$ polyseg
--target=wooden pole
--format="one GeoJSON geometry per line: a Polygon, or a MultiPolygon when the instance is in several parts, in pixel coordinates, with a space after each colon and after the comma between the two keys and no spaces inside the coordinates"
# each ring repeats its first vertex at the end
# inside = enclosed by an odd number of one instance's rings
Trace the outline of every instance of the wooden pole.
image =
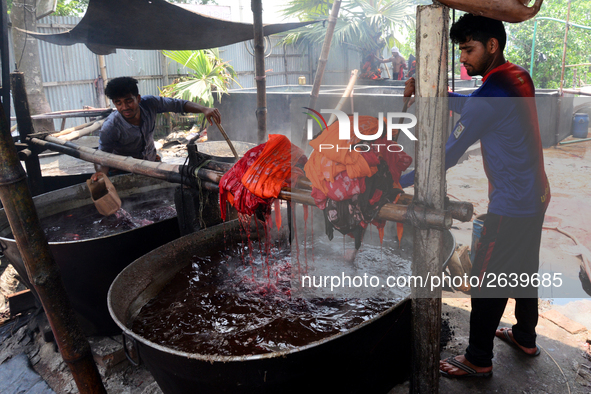
{"type": "Polygon", "coordinates": [[[1,83],[2,87],[1,94],[3,107],[6,114],[10,115],[10,78],[9,55],[8,30],[7,1],[1,1],[0,8],[1,16],[0,14],[2,36],[0,40],[0,61],[2,65],[1,78],[1,83]]]}
{"type": "Polygon", "coordinates": [[[99,127],[104,123],[104,118],[76,126],[72,127],[56,133],[52,133],[51,136],[54,137],[59,137],[72,133],[76,131],[82,132],[87,130],[87,128],[91,127],[96,124],[100,122],[99,127]]]}
{"type": "MultiPolygon", "coordinates": [[[[449,9],[441,5],[430,5],[417,7],[417,25],[416,38],[418,53],[416,86],[417,106],[416,110],[418,138],[415,157],[415,203],[438,210],[444,209],[445,187],[444,161],[448,122],[447,91],[447,66],[449,9]]],[[[411,289],[412,305],[412,364],[411,393],[437,393],[439,389],[439,365],[440,351],[439,347],[441,324],[441,287],[431,291],[427,287],[411,289]]],[[[442,261],[443,235],[441,230],[425,228],[415,228],[412,270],[412,275],[424,277],[439,275],[442,261]]]]}
{"type": "Polygon", "coordinates": [[[80,328],[71,306],[68,296],[62,282],[59,268],[54,259],[39,221],[30,191],[27,187],[25,174],[18,160],[16,151],[2,107],[0,105],[0,155],[2,162],[0,169],[0,198],[6,213],[15,240],[29,277],[41,301],[62,357],[71,371],[80,394],[101,394],[106,393],[91,352],[90,346],[80,328]]]}
{"type": "Polygon", "coordinates": [[[559,93],[561,97],[563,94],[563,85],[565,70],[566,54],[567,46],[567,42],[569,27],[570,14],[571,6],[571,0],[568,0],[567,16],[565,26],[565,33],[563,43],[563,47],[562,62],[561,71],[560,86],[559,93]]]}
{"type": "MultiPolygon", "coordinates": [[[[25,142],[28,135],[34,133],[33,123],[31,118],[25,85],[25,78],[23,73],[16,72],[11,74],[11,83],[15,112],[17,119],[18,127],[20,138],[20,142],[25,142]]],[[[26,157],[25,164],[27,172],[28,185],[33,196],[43,193],[43,179],[37,150],[32,150],[32,154],[26,157]]]]}
{"type": "Polygon", "coordinates": [[[219,130],[229,146],[233,154],[238,161],[240,158],[231,141],[221,124],[214,119],[214,122],[218,129],[219,130]]]}
{"type": "MultiPolygon", "coordinates": [[[[357,69],[352,71],[349,82],[342,97],[339,102],[335,108],[337,110],[341,110],[343,106],[347,100],[347,98],[351,96],[359,73],[357,69]]],[[[332,113],[327,124],[329,126],[336,121],[336,115],[332,113]]]]}
{"type": "MultiPolygon", "coordinates": [[[[189,173],[190,167],[158,162],[153,162],[116,155],[89,148],[76,145],[58,138],[47,136],[44,140],[31,137],[30,142],[46,149],[54,150],[83,160],[134,173],[148,176],[174,183],[181,183],[181,171],[185,177],[194,176],[212,184],[218,185],[224,173],[224,166],[219,164],[219,170],[215,170],[204,167],[193,173],[189,173]]],[[[431,208],[416,205],[412,207],[398,204],[385,204],[377,214],[378,219],[402,222],[412,222],[413,218],[420,218],[425,225],[448,229],[452,223],[452,211],[438,211],[431,208]]],[[[284,188],[279,195],[280,199],[316,206],[310,190],[293,188],[284,188]]]]}
{"type": "Polygon", "coordinates": [[[86,127],[80,128],[76,130],[70,130],[66,133],[60,136],[62,139],[70,141],[92,133],[99,130],[104,122],[104,119],[95,122],[90,125],[86,127]]]}
{"type": "MultiPolygon", "coordinates": [[[[328,20],[328,25],[326,34],[316,72],[308,106],[308,108],[314,109],[318,98],[319,92],[327,62],[336,23],[341,3],[341,0],[334,0],[334,1],[328,20]]],[[[305,123],[302,130],[301,147],[307,147],[307,124],[305,123]]]]}
{"type": "Polygon", "coordinates": [[[109,107],[109,100],[104,93],[104,89],[106,86],[108,81],[107,76],[106,64],[104,55],[98,55],[100,74],[103,81],[103,92],[101,92],[102,97],[104,97],[104,101],[105,107],[109,107]]]}
{"type": "MultiPolygon", "coordinates": [[[[163,82],[164,86],[168,86],[170,84],[170,80],[168,66],[168,61],[166,57],[162,52],[162,51],[159,52],[160,56],[161,70],[163,77],[163,82]]],[[[166,116],[167,122],[167,126],[168,128],[167,133],[169,134],[171,133],[173,128],[172,116],[170,113],[166,116]]]]}
{"type": "Polygon", "coordinates": [[[257,89],[257,107],[256,111],[257,125],[257,139],[259,145],[267,140],[267,113],[266,90],[265,60],[264,55],[264,36],[262,16],[262,0],[251,0],[251,7],[253,15],[255,58],[255,78],[257,89]]]}

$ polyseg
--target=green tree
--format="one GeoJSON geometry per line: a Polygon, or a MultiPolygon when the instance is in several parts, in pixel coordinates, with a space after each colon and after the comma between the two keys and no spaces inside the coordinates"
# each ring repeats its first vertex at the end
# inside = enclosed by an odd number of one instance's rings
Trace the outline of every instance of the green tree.
{"type": "Polygon", "coordinates": [[[81,16],[85,13],[88,6],[89,0],[58,0],[56,11],[51,15],[60,16],[81,16]]]}
{"type": "MultiPolygon", "coordinates": [[[[390,47],[396,45],[401,47],[400,37],[414,39],[416,5],[422,2],[415,0],[346,0],[342,2],[336,26],[333,39],[337,44],[353,46],[362,52],[373,52],[386,44],[390,47]]],[[[320,20],[326,19],[332,6],[332,2],[325,0],[290,0],[284,12],[284,16],[297,16],[301,21],[320,20]]],[[[288,43],[300,42],[319,43],[324,40],[326,28],[320,23],[290,32],[283,40],[288,43]]]]}
{"type": "Polygon", "coordinates": [[[232,67],[227,62],[223,62],[220,58],[218,49],[205,49],[207,50],[165,51],[161,51],[165,56],[190,70],[189,75],[181,78],[173,84],[161,88],[161,96],[177,98],[196,102],[207,107],[212,107],[214,103],[214,95],[215,93],[219,102],[223,94],[227,93],[232,82],[238,83],[236,80],[237,75],[232,67]]]}
{"type": "MultiPolygon", "coordinates": [[[[559,88],[560,82],[565,28],[565,24],[548,20],[537,20],[537,26],[534,59],[532,78],[537,88],[559,88]]],[[[505,53],[507,60],[520,65],[529,70],[531,62],[531,54],[534,25],[534,19],[516,24],[505,24],[508,37],[505,53]]],[[[571,26],[568,34],[566,58],[566,65],[572,64],[589,63],[591,52],[591,31],[571,26]]],[[[591,26],[591,1],[573,0],[571,4],[570,23],[586,26],[591,26]]],[[[566,21],[569,0],[553,0],[544,2],[537,17],[550,17],[566,21]]],[[[571,87],[573,83],[573,68],[566,68],[564,87],[571,87]]],[[[579,68],[578,77],[582,76],[585,82],[583,71],[588,73],[590,68],[579,68]]],[[[591,74],[586,77],[586,84],[591,84],[591,74]]]]}
{"type": "MultiPolygon", "coordinates": [[[[88,6],[89,0],[58,0],[56,7],[56,11],[51,15],[62,16],[80,16],[84,14],[88,6]]],[[[7,0],[7,6],[9,15],[13,5],[13,0],[7,0]]]]}

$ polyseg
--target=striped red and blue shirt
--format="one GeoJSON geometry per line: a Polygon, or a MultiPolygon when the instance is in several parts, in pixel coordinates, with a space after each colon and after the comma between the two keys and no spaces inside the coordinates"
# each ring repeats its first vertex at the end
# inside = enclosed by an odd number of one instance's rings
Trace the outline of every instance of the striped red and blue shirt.
{"type": "MultiPolygon", "coordinates": [[[[510,217],[528,217],[543,213],[546,209],[550,200],[550,190],[544,167],[541,139],[538,123],[534,85],[527,71],[519,66],[507,62],[484,75],[482,85],[468,96],[449,92],[449,108],[461,115],[446,144],[445,169],[454,166],[469,147],[480,139],[485,173],[489,182],[489,212],[510,217]]],[[[400,182],[403,188],[414,184],[414,171],[401,177],[400,182]]]]}

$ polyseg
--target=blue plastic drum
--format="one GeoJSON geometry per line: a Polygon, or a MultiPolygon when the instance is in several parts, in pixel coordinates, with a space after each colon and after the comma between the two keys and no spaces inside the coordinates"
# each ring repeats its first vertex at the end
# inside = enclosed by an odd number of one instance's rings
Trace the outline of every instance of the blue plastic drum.
{"type": "Polygon", "coordinates": [[[587,138],[588,134],[589,122],[589,118],[588,114],[584,113],[575,113],[574,116],[572,126],[572,133],[573,137],[578,138],[587,138]]]}

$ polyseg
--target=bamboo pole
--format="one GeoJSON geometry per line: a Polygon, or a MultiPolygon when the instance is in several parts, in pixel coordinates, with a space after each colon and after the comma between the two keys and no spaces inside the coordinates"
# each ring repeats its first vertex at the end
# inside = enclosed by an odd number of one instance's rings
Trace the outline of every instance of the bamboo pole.
{"type": "Polygon", "coordinates": [[[106,64],[104,55],[98,55],[100,73],[103,81],[103,92],[101,92],[101,94],[104,99],[105,107],[109,107],[110,103],[109,104],[109,100],[104,93],[104,89],[106,86],[108,81],[107,77],[106,64]]]}
{"type": "Polygon", "coordinates": [[[71,142],[48,136],[44,140],[32,137],[29,141],[33,144],[69,155],[73,157],[112,168],[116,168],[121,170],[165,180],[169,182],[180,183],[179,165],[175,165],[159,162],[154,162],[116,155],[108,153],[95,149],[79,146],[71,142]]]}
{"type": "MultiPolygon", "coordinates": [[[[417,8],[417,25],[416,38],[418,53],[416,86],[417,104],[417,122],[418,140],[415,146],[416,151],[415,202],[439,210],[444,209],[445,189],[445,142],[448,124],[447,89],[447,68],[449,11],[447,7],[436,4],[417,8]]],[[[412,317],[412,356],[411,393],[439,393],[439,374],[441,318],[441,288],[418,287],[411,289],[412,317]]],[[[412,268],[412,275],[426,278],[440,275],[442,261],[443,232],[437,229],[425,229],[415,228],[412,268]]]]}
{"type": "MultiPolygon", "coordinates": [[[[350,79],[348,84],[342,97],[339,102],[335,108],[337,110],[341,110],[347,100],[347,98],[351,96],[353,90],[359,73],[357,69],[352,71],[350,79]]],[[[332,113],[327,124],[329,127],[336,119],[336,115],[332,113]]]]}
{"type": "MultiPolygon", "coordinates": [[[[310,96],[308,107],[314,109],[318,98],[320,86],[322,81],[327,62],[336,23],[341,3],[341,0],[334,0],[333,5],[328,20],[328,25],[318,64],[317,70],[315,75],[314,82],[310,96]]],[[[307,146],[307,141],[306,122],[303,128],[300,146],[305,147],[307,146]]]]}
{"type": "Polygon", "coordinates": [[[229,146],[233,154],[238,161],[240,158],[231,141],[224,129],[218,121],[214,119],[215,124],[219,130],[229,146]]]}
{"type": "Polygon", "coordinates": [[[105,118],[93,121],[76,126],[65,129],[59,132],[49,134],[53,137],[60,137],[76,131],[84,129],[93,125],[98,121],[100,121],[104,119],[105,118]]]}
{"type": "MultiPolygon", "coordinates": [[[[85,147],[79,146],[70,142],[47,136],[45,140],[31,137],[30,142],[43,148],[57,151],[83,160],[110,167],[175,183],[181,183],[181,172],[184,177],[194,176],[215,185],[219,183],[225,171],[217,171],[204,167],[191,174],[192,167],[154,162],[116,155],[85,147]]],[[[438,211],[427,207],[402,205],[394,204],[387,204],[382,207],[377,216],[377,219],[412,223],[413,218],[418,218],[422,225],[448,229],[452,225],[452,220],[451,212],[445,211],[438,211]]],[[[283,188],[279,196],[280,199],[315,206],[310,190],[283,188]]]]}
{"type": "Polygon", "coordinates": [[[257,139],[259,145],[267,140],[267,112],[266,89],[265,61],[264,54],[264,37],[262,17],[262,0],[251,0],[251,7],[253,14],[254,43],[255,51],[255,78],[257,89],[257,107],[256,111],[257,125],[257,139]]]}
{"type": "Polygon", "coordinates": [[[6,213],[10,226],[29,277],[38,295],[47,317],[62,357],[71,371],[80,394],[99,394],[106,393],[91,352],[90,346],[80,328],[70,304],[70,301],[63,285],[58,267],[49,248],[44,232],[41,228],[31,194],[27,186],[25,173],[20,165],[2,106],[0,106],[0,155],[4,164],[0,167],[0,198],[6,213]]]}
{"type": "MultiPolygon", "coordinates": [[[[111,108],[97,108],[95,109],[69,110],[52,112],[43,114],[33,115],[30,117],[34,120],[61,119],[64,118],[87,117],[93,117],[100,116],[104,114],[112,112],[114,110],[111,108]]],[[[16,117],[11,117],[11,121],[17,120],[16,117]]]]}
{"type": "Polygon", "coordinates": [[[103,119],[98,121],[97,121],[83,125],[78,126],[79,127],[76,131],[75,128],[71,128],[67,133],[61,134],[63,133],[58,133],[58,135],[53,134],[50,136],[55,137],[59,136],[61,139],[70,141],[92,133],[99,130],[102,126],[105,120],[103,119]],[[80,127],[81,126],[87,126],[85,127],[80,127]]]}

